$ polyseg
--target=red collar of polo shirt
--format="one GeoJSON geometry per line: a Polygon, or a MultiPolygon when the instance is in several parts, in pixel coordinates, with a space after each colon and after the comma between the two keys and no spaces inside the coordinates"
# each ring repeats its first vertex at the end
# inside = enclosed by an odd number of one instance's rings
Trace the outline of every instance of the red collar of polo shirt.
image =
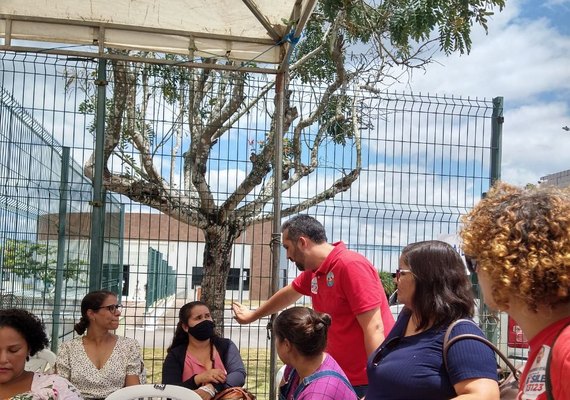
{"type": "Polygon", "coordinates": [[[346,249],[346,245],[341,240],[332,244],[334,248],[322,263],[314,272],[315,275],[325,275],[329,271],[332,266],[332,262],[334,258],[336,258],[339,253],[346,249]]]}

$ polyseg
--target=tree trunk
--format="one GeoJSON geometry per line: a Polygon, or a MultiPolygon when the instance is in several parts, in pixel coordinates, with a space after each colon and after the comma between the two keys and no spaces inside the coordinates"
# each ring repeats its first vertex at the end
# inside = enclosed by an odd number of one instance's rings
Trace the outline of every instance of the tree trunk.
{"type": "Polygon", "coordinates": [[[204,274],[202,282],[202,289],[201,300],[206,303],[209,307],[216,325],[218,333],[223,334],[223,316],[225,305],[226,284],[230,269],[233,245],[240,232],[231,225],[226,223],[226,226],[213,225],[204,231],[205,237],[205,244],[203,264],[204,270],[204,274]]]}

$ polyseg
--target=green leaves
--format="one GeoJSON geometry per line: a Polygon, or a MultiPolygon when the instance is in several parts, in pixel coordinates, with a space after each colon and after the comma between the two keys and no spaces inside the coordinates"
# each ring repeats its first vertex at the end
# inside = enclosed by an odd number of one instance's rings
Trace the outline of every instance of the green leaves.
{"type": "MultiPolygon", "coordinates": [[[[438,43],[441,50],[448,54],[455,52],[469,53],[472,45],[471,37],[474,26],[478,25],[487,31],[489,17],[493,15],[495,8],[502,10],[506,0],[389,0],[375,1],[353,0],[320,0],[303,33],[302,39],[295,48],[291,62],[304,61],[292,69],[292,77],[306,84],[328,84],[335,80],[337,72],[332,55],[334,49],[341,48],[343,60],[351,53],[360,51],[367,54],[362,58],[372,63],[378,59],[391,65],[398,64],[408,67],[422,65],[432,56],[413,52],[430,42],[438,43]]],[[[365,67],[371,67],[364,62],[365,67]]]]}
{"type": "MultiPolygon", "coordinates": [[[[187,89],[188,86],[193,78],[191,70],[185,67],[175,67],[171,66],[165,67],[164,65],[154,64],[147,64],[143,72],[153,77],[157,79],[157,85],[160,89],[164,98],[168,104],[172,105],[178,102],[180,98],[180,91],[187,89]]],[[[172,55],[165,55],[166,60],[176,61],[183,63],[189,61],[187,57],[172,55]]]]}
{"type": "MultiPolygon", "coordinates": [[[[505,0],[387,0],[379,1],[345,0],[320,0],[315,12],[304,33],[304,40],[299,43],[296,58],[306,55],[321,42],[325,31],[335,24],[339,27],[330,36],[342,35],[348,44],[365,45],[382,39],[384,48],[390,47],[391,52],[405,57],[410,54],[410,46],[420,45],[431,40],[437,40],[441,50],[448,54],[453,52],[468,53],[471,47],[471,33],[474,25],[479,25],[487,31],[488,18],[493,15],[495,7],[501,10],[505,5],[505,0]]],[[[312,78],[318,80],[329,79],[330,71],[325,53],[319,53],[315,58],[314,65],[305,69],[301,75],[303,82],[310,82],[312,78]]]]}
{"type": "Polygon", "coordinates": [[[391,272],[382,271],[378,273],[383,286],[385,293],[388,298],[393,294],[396,289],[396,285],[395,284],[391,272]]]}
{"type": "MultiPolygon", "coordinates": [[[[8,239],[4,244],[2,251],[4,271],[23,278],[28,278],[35,277],[43,282],[47,286],[54,285],[56,281],[57,263],[57,248],[48,244],[36,243],[25,240],[8,239]]],[[[63,268],[63,278],[83,281],[81,277],[84,271],[83,267],[89,264],[81,259],[73,260],[68,259],[63,268]]]]}
{"type": "Polygon", "coordinates": [[[323,39],[325,32],[325,26],[322,20],[318,18],[315,18],[310,20],[305,29],[304,34],[304,39],[296,46],[294,54],[294,60],[300,59],[312,52],[316,51],[311,61],[302,65],[293,72],[293,78],[299,79],[303,84],[323,82],[329,83],[335,79],[335,70],[331,55],[323,45],[323,39]]]}
{"type": "Polygon", "coordinates": [[[413,41],[420,43],[434,37],[434,33],[437,33],[441,50],[448,54],[457,51],[463,54],[470,51],[471,45],[471,31],[474,24],[480,24],[487,32],[487,18],[493,14],[493,8],[498,6],[501,11],[505,4],[505,0],[386,0],[380,7],[381,11],[389,20],[389,33],[393,44],[398,47],[406,47],[413,41]]]}
{"type": "Polygon", "coordinates": [[[327,106],[319,119],[319,123],[326,126],[327,135],[332,139],[335,144],[345,145],[347,140],[353,138],[354,134],[350,109],[352,100],[351,97],[341,94],[332,96],[327,106]]]}

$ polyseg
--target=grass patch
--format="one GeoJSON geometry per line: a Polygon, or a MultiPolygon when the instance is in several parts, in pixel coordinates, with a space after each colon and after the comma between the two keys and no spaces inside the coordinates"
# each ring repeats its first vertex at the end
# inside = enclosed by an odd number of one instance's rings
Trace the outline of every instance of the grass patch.
{"type": "MultiPolygon", "coordinates": [[[[258,400],[267,400],[269,397],[270,382],[275,378],[270,376],[270,352],[266,349],[242,349],[240,351],[246,370],[246,388],[256,395],[258,400]]],[[[164,348],[143,348],[143,358],[147,373],[147,383],[161,383],[162,379],[162,367],[166,352],[164,348]]],[[[281,367],[282,363],[278,360],[276,371],[281,367]]]]}

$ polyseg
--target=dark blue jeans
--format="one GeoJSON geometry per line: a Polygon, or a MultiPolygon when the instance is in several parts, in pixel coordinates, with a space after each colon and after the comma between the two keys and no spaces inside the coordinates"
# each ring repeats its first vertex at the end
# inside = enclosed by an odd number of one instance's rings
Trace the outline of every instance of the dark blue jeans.
{"type": "Polygon", "coordinates": [[[366,395],[368,385],[361,385],[359,386],[353,386],[353,388],[359,398],[361,398],[366,395]]]}

